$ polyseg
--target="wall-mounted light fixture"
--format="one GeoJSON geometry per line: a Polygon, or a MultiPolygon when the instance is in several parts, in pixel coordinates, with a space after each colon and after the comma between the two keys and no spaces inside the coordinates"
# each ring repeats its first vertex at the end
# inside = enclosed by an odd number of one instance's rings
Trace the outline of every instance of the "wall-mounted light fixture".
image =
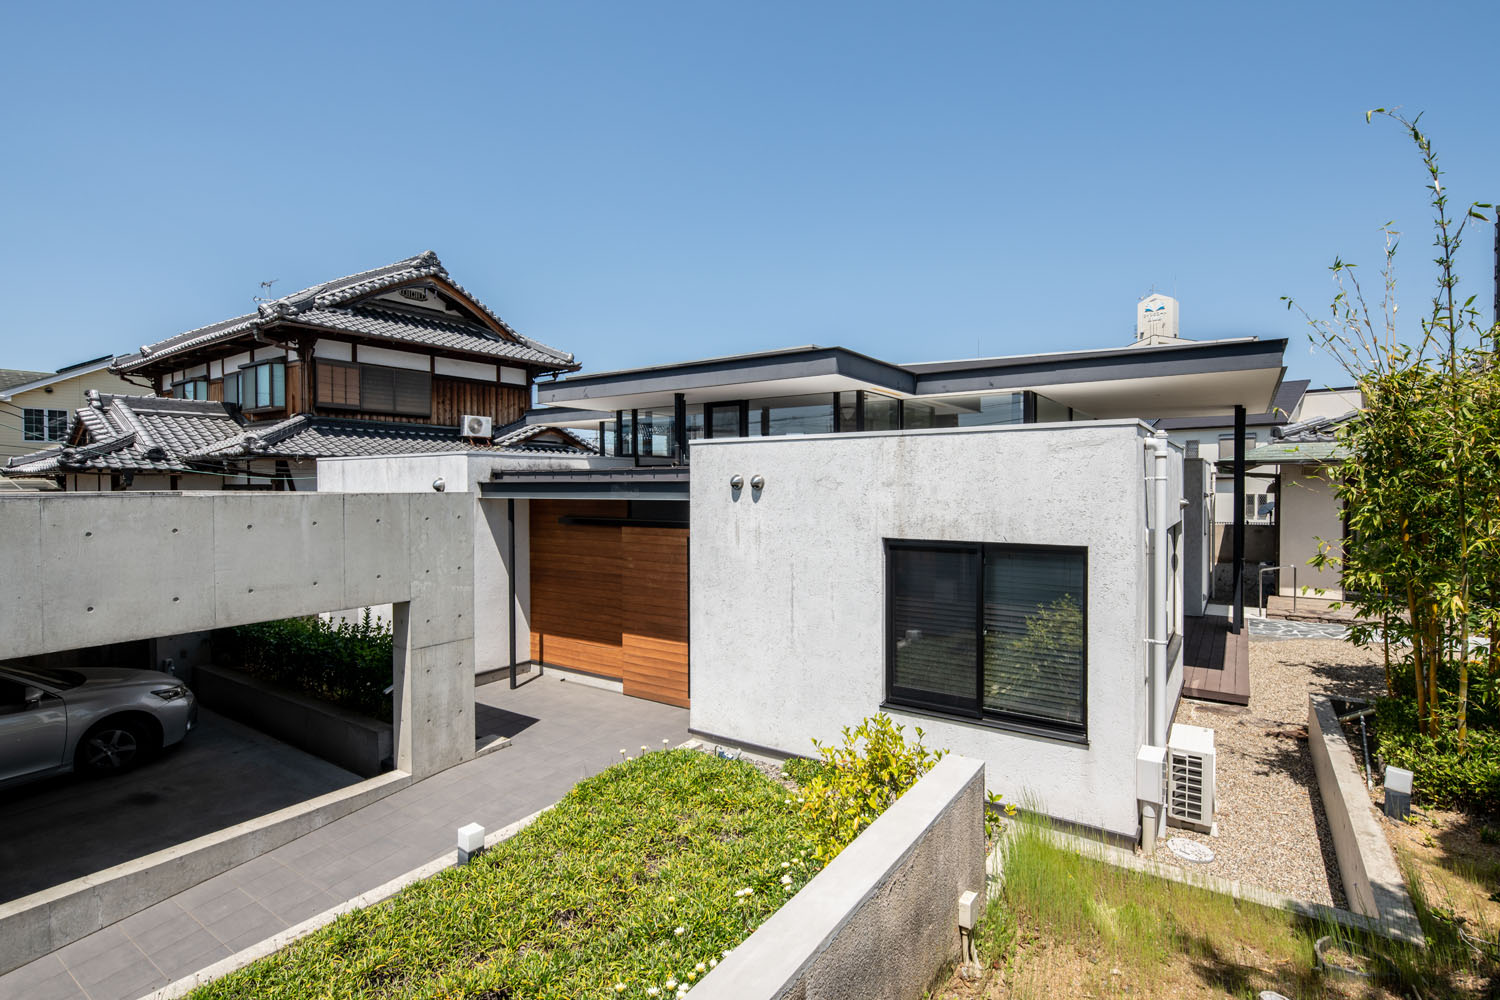
{"type": "Polygon", "coordinates": [[[742,475],[738,474],[733,474],[730,479],[730,488],[737,491],[742,489],[744,485],[744,479],[742,475]]]}
{"type": "Polygon", "coordinates": [[[765,484],[765,480],[763,476],[759,474],[756,474],[751,477],[750,483],[752,490],[758,491],[763,489],[765,484]]]}
{"type": "Polygon", "coordinates": [[[437,492],[444,492],[446,488],[446,483],[444,478],[440,476],[435,479],[432,484],[432,488],[437,492]]]}

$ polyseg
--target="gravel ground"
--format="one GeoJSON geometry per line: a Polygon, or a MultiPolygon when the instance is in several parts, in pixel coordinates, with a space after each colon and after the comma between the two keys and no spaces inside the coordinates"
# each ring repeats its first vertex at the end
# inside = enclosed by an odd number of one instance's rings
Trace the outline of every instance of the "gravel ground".
{"type": "Polygon", "coordinates": [[[1208,836],[1170,827],[1168,837],[1181,836],[1208,845],[1215,854],[1213,862],[1183,866],[1221,877],[1236,879],[1305,900],[1345,906],[1336,863],[1307,746],[1307,700],[1310,693],[1365,697],[1381,693],[1384,685],[1380,652],[1363,650],[1338,640],[1316,639],[1251,640],[1250,651],[1251,701],[1244,708],[1183,699],[1175,721],[1215,729],[1217,754],[1218,836],[1208,836]]]}

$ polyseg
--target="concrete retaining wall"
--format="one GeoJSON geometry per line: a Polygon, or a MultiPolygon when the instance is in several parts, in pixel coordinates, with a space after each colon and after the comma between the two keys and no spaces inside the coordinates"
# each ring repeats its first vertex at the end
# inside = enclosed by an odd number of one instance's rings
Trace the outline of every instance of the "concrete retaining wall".
{"type": "Polygon", "coordinates": [[[3,974],[357,810],[411,784],[410,775],[394,772],[128,862],[0,905],[0,974],[3,974]]]}
{"type": "Polygon", "coordinates": [[[242,672],[222,667],[201,665],[195,668],[192,690],[206,707],[246,724],[363,777],[372,777],[391,767],[393,745],[392,726],[285,689],[274,687],[242,672]]]}
{"type": "Polygon", "coordinates": [[[1309,746],[1349,908],[1378,922],[1389,936],[1421,944],[1425,940],[1400,869],[1384,835],[1365,786],[1332,705],[1326,698],[1310,697],[1308,722],[1309,746]]]}
{"type": "Polygon", "coordinates": [[[983,818],[985,806],[983,761],[948,755],[691,991],[695,1000],[777,1000],[781,998],[879,998],[902,1000],[920,998],[959,957],[958,899],[968,889],[984,896],[985,867],[983,818]]]}

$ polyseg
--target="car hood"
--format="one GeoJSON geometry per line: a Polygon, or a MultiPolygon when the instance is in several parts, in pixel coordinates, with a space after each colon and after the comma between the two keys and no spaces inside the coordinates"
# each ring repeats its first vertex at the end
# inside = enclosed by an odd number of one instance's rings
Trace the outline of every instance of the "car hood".
{"type": "Polygon", "coordinates": [[[85,676],[85,689],[97,689],[107,687],[122,687],[152,685],[173,685],[181,683],[178,678],[160,671],[124,668],[105,667],[101,668],[75,668],[75,672],[85,676]]]}

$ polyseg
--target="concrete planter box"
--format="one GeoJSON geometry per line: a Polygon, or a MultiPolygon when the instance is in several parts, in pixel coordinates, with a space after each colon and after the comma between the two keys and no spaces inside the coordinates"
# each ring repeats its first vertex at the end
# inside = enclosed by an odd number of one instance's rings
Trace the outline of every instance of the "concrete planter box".
{"type": "Polygon", "coordinates": [[[822,997],[877,997],[902,1000],[921,998],[960,956],[959,897],[965,891],[975,891],[983,901],[985,885],[984,762],[949,754],[734,951],[690,993],[697,1000],[771,1000],[822,997]]]}
{"type": "Polygon", "coordinates": [[[1401,871],[1387,841],[1333,706],[1327,698],[1309,697],[1308,744],[1334,845],[1343,886],[1351,910],[1373,920],[1386,935],[1416,944],[1426,943],[1401,871]]]}
{"type": "Polygon", "coordinates": [[[200,665],[195,670],[192,691],[205,706],[368,779],[389,769],[393,751],[392,726],[297,693],[274,687],[246,674],[225,667],[200,665]]]}

